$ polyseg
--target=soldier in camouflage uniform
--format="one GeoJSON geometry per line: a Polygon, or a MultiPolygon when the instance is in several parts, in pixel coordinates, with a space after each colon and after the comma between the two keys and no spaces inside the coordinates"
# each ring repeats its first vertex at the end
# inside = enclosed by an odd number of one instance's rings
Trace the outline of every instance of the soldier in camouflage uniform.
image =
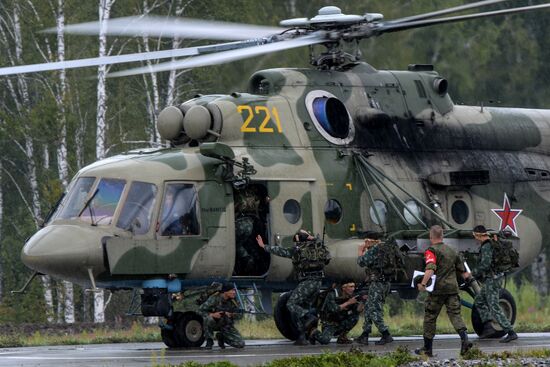
{"type": "Polygon", "coordinates": [[[359,247],[358,252],[357,264],[362,267],[365,267],[366,275],[365,283],[368,293],[365,308],[365,319],[362,334],[355,340],[359,343],[368,345],[368,339],[372,329],[372,323],[374,323],[379,331],[382,335],[381,339],[375,342],[376,345],[383,345],[392,342],[393,338],[389,332],[389,328],[385,325],[383,317],[383,308],[386,297],[389,293],[390,289],[390,281],[381,273],[378,265],[381,260],[379,255],[378,246],[381,242],[379,239],[380,234],[371,233],[359,247]]]}
{"type": "Polygon", "coordinates": [[[345,280],[340,289],[335,288],[328,291],[320,311],[322,324],[322,331],[314,329],[309,338],[312,345],[317,341],[322,344],[328,344],[333,336],[338,336],[337,344],[349,344],[353,342],[347,337],[347,333],[356,325],[359,319],[359,315],[365,306],[354,296],[355,284],[352,280],[345,280]]]}
{"type": "Polygon", "coordinates": [[[432,275],[436,275],[435,286],[433,290],[426,299],[425,305],[424,328],[423,336],[424,338],[424,347],[415,350],[415,354],[433,356],[432,350],[433,340],[436,330],[436,322],[442,308],[445,304],[448,316],[453,326],[460,336],[461,340],[461,356],[465,353],[472,347],[472,343],[468,341],[467,328],[461,316],[461,305],[459,295],[459,289],[457,279],[457,273],[460,273],[466,279],[471,277],[470,273],[466,272],[463,261],[459,255],[455,250],[443,243],[443,230],[440,226],[436,225],[430,228],[430,238],[431,246],[425,251],[424,255],[426,267],[424,276],[417,286],[419,291],[425,291],[432,275]]]}
{"type": "Polygon", "coordinates": [[[234,325],[234,321],[240,318],[242,315],[241,311],[235,299],[236,295],[236,291],[234,287],[230,285],[223,285],[221,291],[212,295],[200,306],[199,311],[204,320],[203,327],[206,340],[206,349],[212,349],[213,343],[214,332],[217,331],[216,337],[219,347],[224,349],[226,343],[236,348],[243,348],[245,343],[241,335],[234,325]]]}
{"type": "Polygon", "coordinates": [[[495,331],[491,325],[493,319],[499,323],[502,328],[508,335],[499,342],[506,343],[518,338],[511,324],[503,312],[499,304],[499,294],[502,287],[504,274],[499,274],[495,273],[493,263],[493,250],[492,241],[489,236],[485,227],[480,224],[474,228],[473,233],[474,237],[481,245],[480,253],[481,257],[478,267],[474,271],[474,277],[482,282],[481,290],[475,297],[474,305],[478,311],[482,322],[484,323],[484,328],[479,339],[490,337],[495,331]]]}
{"type": "Polygon", "coordinates": [[[300,230],[295,234],[294,239],[295,246],[291,248],[285,248],[278,246],[265,245],[261,237],[257,237],[258,245],[263,248],[268,252],[275,255],[292,259],[295,271],[298,276],[298,285],[293,291],[287,302],[287,307],[290,312],[299,332],[295,345],[305,345],[309,344],[306,338],[306,331],[310,329],[317,321],[317,317],[310,313],[311,306],[321,287],[324,275],[323,268],[330,260],[330,254],[323,243],[322,243],[308,232],[304,230],[300,230]],[[318,260],[301,258],[301,249],[311,244],[319,245],[326,255],[320,264],[318,260]],[[312,264],[317,268],[313,269],[312,264]]]}
{"type": "Polygon", "coordinates": [[[265,235],[265,214],[263,211],[267,205],[268,200],[267,195],[262,195],[256,185],[249,185],[244,189],[235,191],[235,226],[236,248],[236,263],[234,271],[234,275],[261,275],[266,269],[266,261],[269,261],[267,256],[259,250],[255,243],[255,238],[257,234],[265,235]]]}

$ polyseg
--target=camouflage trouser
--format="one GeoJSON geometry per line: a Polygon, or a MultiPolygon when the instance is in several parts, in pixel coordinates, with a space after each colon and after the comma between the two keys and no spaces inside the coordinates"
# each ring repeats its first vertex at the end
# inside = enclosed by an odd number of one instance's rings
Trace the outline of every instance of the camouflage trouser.
{"type": "Polygon", "coordinates": [[[225,343],[233,347],[238,348],[243,348],[245,345],[243,338],[239,332],[232,323],[230,324],[224,324],[219,320],[215,319],[210,316],[204,318],[204,334],[206,339],[214,339],[214,332],[216,331],[223,336],[225,343]]]}
{"type": "Polygon", "coordinates": [[[476,296],[474,304],[479,313],[482,323],[493,320],[493,319],[499,323],[503,330],[507,332],[512,330],[513,328],[506,316],[504,314],[499,304],[499,293],[503,284],[502,278],[496,279],[489,278],[485,280],[481,287],[480,291],[476,296]]]}
{"type": "Polygon", "coordinates": [[[425,303],[424,328],[423,336],[430,339],[434,338],[436,331],[436,321],[444,304],[445,305],[448,317],[457,332],[464,331],[467,329],[461,315],[461,306],[459,294],[447,294],[439,295],[429,294],[425,303]]]}
{"type": "Polygon", "coordinates": [[[354,314],[341,321],[337,322],[322,322],[322,330],[320,333],[316,333],[315,338],[319,343],[324,344],[329,344],[332,337],[335,336],[339,336],[348,332],[356,325],[359,319],[359,314],[354,314]]]}
{"type": "Polygon", "coordinates": [[[302,319],[309,311],[314,300],[321,287],[321,279],[307,279],[300,282],[292,292],[287,302],[287,307],[293,318],[299,330],[304,330],[302,319]]]}
{"type": "Polygon", "coordinates": [[[364,333],[370,334],[372,330],[372,324],[373,322],[381,334],[389,328],[384,324],[383,313],[383,308],[386,296],[389,294],[390,288],[390,282],[371,282],[368,286],[368,293],[364,311],[365,319],[363,329],[364,333]]]}

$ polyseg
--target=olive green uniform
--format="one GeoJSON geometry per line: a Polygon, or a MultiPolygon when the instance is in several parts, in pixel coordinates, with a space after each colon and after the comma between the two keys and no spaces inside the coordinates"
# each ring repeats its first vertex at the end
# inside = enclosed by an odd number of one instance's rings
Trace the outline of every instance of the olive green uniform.
{"type": "Polygon", "coordinates": [[[443,243],[439,243],[431,246],[425,253],[426,263],[426,270],[434,270],[436,278],[434,290],[428,295],[425,305],[424,326],[424,330],[423,334],[425,338],[431,339],[435,336],[436,330],[436,322],[444,304],[446,308],[448,316],[455,330],[459,333],[467,330],[466,326],[461,315],[461,307],[457,277],[457,271],[461,274],[465,272],[463,261],[459,255],[455,250],[443,243]],[[435,256],[434,262],[431,262],[427,252],[432,252],[435,256]]]}
{"type": "Polygon", "coordinates": [[[337,297],[337,290],[331,290],[327,295],[321,309],[322,332],[314,331],[313,338],[321,344],[328,344],[333,336],[340,336],[349,332],[357,323],[359,319],[358,303],[350,305],[346,309],[341,309],[340,305],[344,303],[350,299],[350,297],[341,296],[337,297]]]}
{"type": "Polygon", "coordinates": [[[241,335],[234,325],[234,320],[241,318],[243,315],[233,312],[239,312],[240,310],[236,301],[232,299],[225,300],[222,293],[216,293],[208,298],[199,308],[199,312],[204,320],[203,325],[205,337],[207,339],[214,339],[214,332],[217,331],[219,336],[222,336],[224,342],[236,348],[243,348],[245,343],[241,335]],[[229,313],[233,313],[232,317],[224,315],[222,318],[218,319],[213,318],[208,314],[218,312],[219,311],[225,311],[229,313]]]}
{"type": "Polygon", "coordinates": [[[499,323],[503,330],[507,333],[514,330],[508,319],[504,314],[499,304],[499,298],[500,290],[503,285],[503,274],[496,274],[493,269],[493,250],[491,240],[486,240],[481,246],[480,252],[481,256],[481,260],[474,272],[474,277],[482,281],[482,285],[480,291],[476,296],[474,303],[482,322],[485,323],[494,319],[499,323]]]}
{"type": "Polygon", "coordinates": [[[384,275],[379,271],[379,245],[375,245],[366,251],[363,255],[358,257],[357,262],[359,266],[366,268],[366,272],[365,287],[368,293],[365,305],[365,311],[364,315],[365,319],[363,327],[363,333],[368,334],[372,333],[371,332],[373,322],[381,334],[389,330],[386,324],[385,326],[383,315],[383,308],[386,298],[390,291],[390,281],[385,279],[384,275]]]}

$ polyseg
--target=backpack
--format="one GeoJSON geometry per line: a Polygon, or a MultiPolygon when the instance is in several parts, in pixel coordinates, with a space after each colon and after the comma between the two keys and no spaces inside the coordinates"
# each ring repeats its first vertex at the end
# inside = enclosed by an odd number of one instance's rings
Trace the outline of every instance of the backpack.
{"type": "Polygon", "coordinates": [[[499,236],[496,240],[491,240],[491,244],[493,252],[492,261],[492,265],[494,273],[506,273],[511,271],[515,268],[519,267],[519,255],[518,251],[514,248],[512,242],[508,239],[499,236]]]}
{"type": "MultiPolygon", "coordinates": [[[[195,301],[196,304],[200,306],[207,301],[209,297],[215,294],[220,292],[222,288],[222,284],[221,283],[213,282],[211,285],[204,287],[199,288],[196,292],[193,292],[192,296],[197,295],[198,295],[198,297],[195,301]]],[[[189,298],[192,295],[188,295],[189,298]]]]}
{"type": "Polygon", "coordinates": [[[402,254],[397,245],[394,241],[386,241],[378,244],[378,271],[383,275],[389,278],[397,278],[398,274],[405,271],[404,266],[404,259],[402,254]]]}
{"type": "Polygon", "coordinates": [[[320,271],[330,262],[331,256],[327,248],[322,241],[316,240],[306,241],[298,243],[292,259],[293,264],[301,271],[320,271]]]}

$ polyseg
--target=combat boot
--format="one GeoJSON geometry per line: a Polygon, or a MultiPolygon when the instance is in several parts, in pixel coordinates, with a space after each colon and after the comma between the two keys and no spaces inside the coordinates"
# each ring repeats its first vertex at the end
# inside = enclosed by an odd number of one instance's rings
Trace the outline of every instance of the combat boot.
{"type": "Polygon", "coordinates": [[[217,333],[216,337],[218,345],[221,349],[225,349],[224,337],[223,336],[221,333],[217,333]]]}
{"type": "Polygon", "coordinates": [[[301,346],[309,345],[309,343],[306,339],[305,334],[302,332],[301,331],[297,339],[295,340],[294,345],[301,346]]]}
{"type": "Polygon", "coordinates": [[[356,342],[364,345],[368,345],[368,341],[369,335],[368,333],[364,331],[359,337],[354,340],[356,342]]]}
{"type": "Polygon", "coordinates": [[[212,338],[208,338],[206,341],[205,349],[210,350],[214,347],[213,346],[214,343],[212,338]]]}
{"type": "Polygon", "coordinates": [[[433,357],[432,347],[433,345],[433,339],[431,339],[424,337],[424,347],[416,349],[415,352],[415,354],[420,355],[424,355],[429,357],[433,357]]]}
{"type": "Polygon", "coordinates": [[[466,331],[464,330],[460,332],[459,333],[461,340],[461,348],[460,355],[464,355],[467,351],[471,349],[473,345],[468,339],[468,335],[466,331]]]}
{"type": "Polygon", "coordinates": [[[338,338],[336,342],[338,344],[351,344],[352,342],[352,340],[347,337],[347,333],[342,333],[338,338]]]}
{"type": "Polygon", "coordinates": [[[384,345],[393,342],[394,339],[393,338],[390,334],[388,330],[387,330],[383,332],[382,335],[381,339],[375,342],[375,345],[384,345]]]}
{"type": "Polygon", "coordinates": [[[309,335],[308,339],[310,344],[315,345],[317,340],[317,337],[320,333],[320,331],[316,329],[314,329],[309,335]]]}
{"type": "Polygon", "coordinates": [[[510,330],[507,335],[507,336],[501,339],[500,342],[501,343],[507,343],[514,340],[518,339],[518,335],[512,330],[510,330]]]}
{"type": "Polygon", "coordinates": [[[306,314],[303,319],[304,330],[308,331],[317,326],[318,320],[318,318],[314,315],[310,313],[306,314]]]}
{"type": "Polygon", "coordinates": [[[483,326],[483,330],[479,336],[479,339],[484,339],[489,338],[495,333],[495,329],[492,326],[492,322],[490,321],[486,321],[483,326]]]}

